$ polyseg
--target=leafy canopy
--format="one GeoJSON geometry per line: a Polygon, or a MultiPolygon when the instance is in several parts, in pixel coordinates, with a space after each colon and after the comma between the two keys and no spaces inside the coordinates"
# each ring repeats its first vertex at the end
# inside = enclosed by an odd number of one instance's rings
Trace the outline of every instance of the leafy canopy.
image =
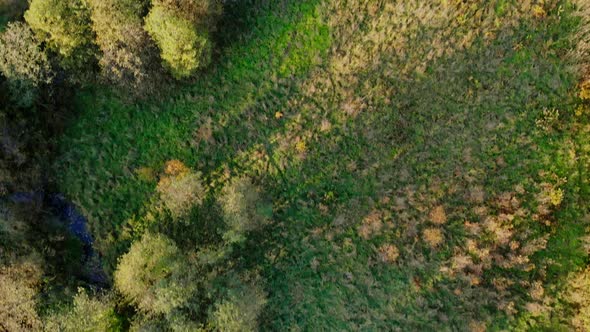
{"type": "Polygon", "coordinates": [[[146,18],[146,24],[145,28],[161,50],[161,57],[165,65],[171,72],[174,77],[179,79],[188,77],[192,75],[200,68],[207,65],[210,61],[211,57],[211,44],[209,39],[208,32],[204,29],[197,29],[195,25],[190,21],[180,16],[175,12],[161,5],[155,5],[146,18]]]}

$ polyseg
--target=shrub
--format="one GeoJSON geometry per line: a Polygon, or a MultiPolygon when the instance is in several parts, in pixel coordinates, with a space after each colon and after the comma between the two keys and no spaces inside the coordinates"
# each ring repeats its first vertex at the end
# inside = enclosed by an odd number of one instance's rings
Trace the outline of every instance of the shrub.
{"type": "Polygon", "coordinates": [[[111,295],[104,295],[91,298],[84,290],[80,288],[77,295],[74,298],[73,305],[63,312],[59,312],[49,315],[45,323],[46,330],[51,331],[62,331],[66,332],[70,331],[74,332],[83,331],[114,331],[121,330],[121,323],[114,309],[114,302],[111,295]]]}
{"type": "Polygon", "coordinates": [[[162,235],[146,233],[140,240],[133,243],[128,253],[122,256],[114,274],[115,284],[117,288],[129,302],[137,306],[143,313],[162,314],[170,313],[173,309],[182,305],[190,298],[195,288],[191,280],[189,271],[185,263],[185,259],[173,241],[162,235]]]}
{"type": "Polygon", "coordinates": [[[23,23],[9,23],[6,30],[0,36],[0,71],[6,78],[8,82],[8,87],[13,100],[18,106],[25,107],[31,107],[38,93],[38,89],[40,85],[51,82],[51,71],[47,55],[40,49],[40,44],[28,26],[23,23]]]}
{"type": "Polygon", "coordinates": [[[202,27],[198,27],[191,21],[179,15],[174,11],[160,4],[156,4],[151,10],[145,21],[145,28],[161,50],[161,56],[165,65],[176,79],[186,78],[192,75],[200,68],[207,65],[210,61],[211,55],[211,44],[208,31],[202,27]]]}
{"type": "Polygon", "coordinates": [[[223,188],[219,200],[223,213],[224,220],[227,225],[228,230],[224,235],[224,239],[229,242],[237,242],[242,240],[246,232],[255,230],[265,223],[266,219],[259,211],[261,207],[261,199],[257,189],[248,177],[241,177],[233,180],[223,188]]]}
{"type": "Polygon", "coordinates": [[[86,69],[91,62],[95,59],[95,49],[93,45],[93,34],[91,29],[89,8],[84,0],[32,0],[29,8],[25,14],[25,19],[40,40],[46,42],[49,47],[61,56],[61,64],[64,68],[77,71],[86,69]]]}
{"type": "Polygon", "coordinates": [[[267,301],[265,293],[261,287],[251,282],[246,284],[239,284],[235,287],[229,290],[227,295],[223,300],[216,304],[213,312],[211,316],[211,323],[217,331],[231,332],[252,331],[258,330],[258,324],[257,320],[267,301]]]}

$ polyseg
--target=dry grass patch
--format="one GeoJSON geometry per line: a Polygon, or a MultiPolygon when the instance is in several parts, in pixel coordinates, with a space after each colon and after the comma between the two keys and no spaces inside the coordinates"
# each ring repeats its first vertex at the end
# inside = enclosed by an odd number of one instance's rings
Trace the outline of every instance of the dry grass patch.
{"type": "Polygon", "coordinates": [[[430,211],[429,216],[429,220],[435,224],[440,225],[445,224],[447,221],[447,216],[444,208],[441,204],[430,211]]]}
{"type": "Polygon", "coordinates": [[[440,246],[444,241],[444,236],[442,231],[438,228],[428,228],[423,231],[423,240],[427,243],[428,243],[431,248],[436,248],[440,246]]]}
{"type": "Polygon", "coordinates": [[[399,255],[399,249],[395,246],[391,244],[385,244],[381,246],[380,246],[378,250],[379,256],[380,261],[384,263],[393,263],[398,259],[399,255]]]}
{"type": "Polygon", "coordinates": [[[359,236],[366,240],[368,240],[374,236],[380,234],[384,226],[383,219],[383,213],[377,210],[373,210],[369,215],[364,218],[361,225],[359,226],[358,231],[359,236]]]}

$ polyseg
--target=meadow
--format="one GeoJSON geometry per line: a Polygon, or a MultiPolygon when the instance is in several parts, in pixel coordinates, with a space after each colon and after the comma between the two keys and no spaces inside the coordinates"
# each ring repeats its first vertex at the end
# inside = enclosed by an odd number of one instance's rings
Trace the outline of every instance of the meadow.
{"type": "Polygon", "coordinates": [[[252,0],[227,2],[214,39],[218,47],[211,64],[193,80],[166,88],[156,97],[138,102],[104,87],[89,87],[75,95],[75,112],[68,120],[52,170],[56,191],[62,192],[86,214],[107,271],[114,271],[120,256],[147,231],[158,230],[173,239],[182,251],[202,258],[218,240],[222,217],[216,199],[230,180],[248,176],[259,189],[264,203],[257,210],[269,221],[231,251],[231,268],[237,271],[257,271],[268,300],[259,319],[261,330],[397,330],[401,331],[492,330],[583,330],[590,327],[590,301],[574,294],[590,294],[588,259],[588,232],[590,104],[583,83],[590,75],[583,63],[590,63],[586,33],[590,15],[583,1],[429,1],[334,0],[328,1],[252,0]],[[179,219],[160,211],[158,193],[170,161],[178,161],[202,177],[205,190],[204,202],[179,219]]]}

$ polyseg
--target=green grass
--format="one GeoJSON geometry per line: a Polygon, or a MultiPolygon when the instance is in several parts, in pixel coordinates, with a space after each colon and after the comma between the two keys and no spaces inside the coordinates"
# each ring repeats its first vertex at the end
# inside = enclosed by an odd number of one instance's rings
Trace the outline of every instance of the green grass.
{"type": "MultiPolygon", "coordinates": [[[[243,135],[260,135],[257,141],[264,141],[263,133],[246,133],[248,129],[240,125],[255,102],[271,93],[273,86],[289,74],[302,71],[311,64],[302,61],[325,52],[327,35],[323,27],[311,23],[316,15],[314,2],[303,4],[291,4],[282,12],[270,8],[250,21],[253,36],[248,36],[240,47],[229,47],[224,53],[222,62],[200,77],[198,83],[164,102],[151,105],[126,105],[107,93],[93,91],[79,96],[77,109],[84,110],[72,125],[62,144],[65,149],[58,166],[60,187],[86,212],[100,238],[106,238],[110,232],[118,233],[127,219],[140,212],[144,203],[154,190],[156,183],[147,183],[134,176],[134,170],[140,167],[151,167],[159,171],[166,160],[179,159],[196,168],[211,171],[224,162],[229,162],[236,152],[231,149],[217,150],[207,155],[193,141],[193,134],[200,120],[207,117],[228,123],[227,128],[233,132],[224,133],[231,144],[241,145],[243,135]],[[287,51],[303,40],[320,49],[298,47],[296,53],[287,51]]],[[[244,8],[235,5],[237,11],[244,8]]]]}
{"type": "MultiPolygon", "coordinates": [[[[95,89],[78,95],[76,115],[61,142],[61,155],[55,167],[59,189],[83,209],[110,268],[135,237],[155,191],[156,180],[139,177],[136,170],[145,166],[159,173],[167,160],[179,159],[205,176],[213,198],[224,181],[226,173],[251,175],[273,202],[273,223],[234,254],[237,268],[261,270],[270,301],[260,323],[267,330],[466,330],[470,322],[483,322],[495,330],[518,324],[529,328],[545,325],[545,317],[532,318],[525,310],[531,283],[541,281],[551,296],[558,291],[563,277],[588,262],[580,242],[586,228],[588,177],[583,165],[588,133],[579,125],[588,119],[573,116],[576,77],[564,59],[574,22],[566,14],[560,19],[553,11],[545,21],[523,16],[516,25],[498,28],[492,42],[477,37],[471,44],[425,62],[424,70],[403,71],[437,45],[428,36],[409,34],[408,59],[384,46],[375,59],[362,58],[363,51],[376,45],[369,14],[348,25],[330,25],[331,6],[315,1],[264,2],[229,5],[219,38],[223,48],[218,61],[192,84],[185,86],[162,101],[127,104],[105,90],[95,89]],[[508,216],[513,220],[506,225],[521,246],[547,236],[547,246],[528,257],[535,267],[506,267],[497,262],[477,273],[467,270],[451,274],[444,272],[459,254],[465,254],[469,238],[508,262],[511,252],[486,232],[469,236],[465,221],[485,225],[486,218],[498,219],[508,216]],[[544,182],[564,191],[564,199],[539,221],[535,220],[541,206],[537,198],[544,182]],[[429,227],[441,230],[445,242],[434,248],[424,240],[423,231],[429,227]],[[379,247],[393,244],[400,252],[395,262],[385,263],[379,260],[379,247]],[[438,226],[429,221],[428,212],[437,204],[445,207],[447,223],[438,226]],[[366,237],[361,231],[362,223],[373,213],[383,226],[366,237]],[[561,117],[542,128],[537,121],[545,118],[544,109],[559,109],[561,117]],[[338,61],[350,55],[355,72],[347,76],[338,61]],[[502,294],[493,283],[503,279],[515,281],[502,294]],[[505,205],[502,198],[505,193],[518,200],[518,208],[505,205]],[[479,187],[485,194],[482,202],[468,198],[479,187]],[[500,308],[514,301],[515,314],[500,308]],[[480,282],[473,285],[467,279],[476,274],[480,282]]],[[[197,234],[204,220],[218,221],[213,208],[197,213],[191,223],[197,234]]],[[[501,1],[491,8],[499,17],[507,17],[509,2],[501,1]]],[[[186,242],[187,250],[197,250],[199,243],[186,242]]]]}

